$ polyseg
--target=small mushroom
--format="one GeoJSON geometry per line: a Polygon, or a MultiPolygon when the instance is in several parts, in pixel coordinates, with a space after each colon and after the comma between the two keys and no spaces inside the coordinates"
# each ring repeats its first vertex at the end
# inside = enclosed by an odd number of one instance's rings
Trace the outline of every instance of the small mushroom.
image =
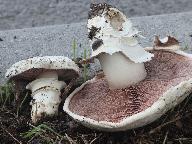
{"type": "Polygon", "coordinates": [[[139,44],[136,37],[140,36],[139,31],[133,27],[131,21],[120,11],[116,8],[115,8],[105,3],[103,4],[92,4],[90,9],[88,22],[87,27],[88,27],[89,37],[92,49],[92,58],[98,58],[107,80],[109,84],[111,89],[126,87],[130,85],[135,84],[141,81],[145,78],[147,74],[144,66],[144,62],[150,61],[153,56],[154,55],[144,50],[139,44]]]}
{"type": "Polygon", "coordinates": [[[9,68],[6,73],[6,77],[16,82],[18,81],[23,82],[21,81],[30,82],[26,87],[26,89],[28,89],[32,91],[32,95],[31,93],[32,98],[31,105],[32,105],[31,116],[32,120],[34,123],[41,119],[44,116],[50,116],[57,115],[58,113],[58,107],[61,101],[60,94],[61,96],[61,89],[63,89],[66,85],[67,84],[63,81],[59,81],[62,80],[69,80],[73,78],[78,77],[79,73],[79,69],[78,67],[73,61],[66,57],[60,56],[46,56],[42,57],[36,57],[30,58],[26,60],[22,60],[16,63],[9,68]]]}
{"type": "Polygon", "coordinates": [[[86,82],[74,91],[66,100],[64,106],[64,111],[68,113],[72,118],[79,122],[88,127],[106,131],[121,131],[135,128],[143,126],[148,124],[156,120],[168,111],[184,100],[192,91],[192,55],[184,52],[178,49],[176,51],[174,47],[175,43],[168,40],[166,44],[162,47],[160,47],[155,43],[154,47],[146,48],[146,50],[155,55],[154,56],[151,61],[143,62],[146,69],[147,75],[143,81],[141,81],[134,85],[129,86],[125,88],[117,89],[110,89],[106,77],[96,77],[86,82]]]}
{"type": "Polygon", "coordinates": [[[174,50],[176,51],[179,50],[180,46],[179,45],[179,41],[173,37],[169,36],[165,37],[166,38],[161,39],[157,36],[155,36],[154,47],[154,49],[159,50],[157,49],[162,49],[169,50],[170,48],[171,51],[174,50]]]}

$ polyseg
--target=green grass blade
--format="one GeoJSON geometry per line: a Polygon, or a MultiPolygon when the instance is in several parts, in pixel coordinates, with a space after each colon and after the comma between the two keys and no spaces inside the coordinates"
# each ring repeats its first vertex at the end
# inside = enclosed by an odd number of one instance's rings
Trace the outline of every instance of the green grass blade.
{"type": "MultiPolygon", "coordinates": [[[[83,75],[84,83],[87,79],[87,64],[84,64],[83,67],[83,75]]],[[[87,59],[87,49],[84,49],[83,58],[86,59],[87,59]]]]}
{"type": "Polygon", "coordinates": [[[21,109],[23,105],[23,104],[25,101],[28,95],[28,92],[27,92],[24,98],[21,103],[17,109],[17,118],[19,116],[19,112],[21,109]]]}
{"type": "Polygon", "coordinates": [[[77,57],[76,58],[77,54],[76,56],[77,51],[76,50],[77,48],[77,44],[75,39],[74,39],[72,45],[73,53],[73,57],[74,61],[77,57]]]}

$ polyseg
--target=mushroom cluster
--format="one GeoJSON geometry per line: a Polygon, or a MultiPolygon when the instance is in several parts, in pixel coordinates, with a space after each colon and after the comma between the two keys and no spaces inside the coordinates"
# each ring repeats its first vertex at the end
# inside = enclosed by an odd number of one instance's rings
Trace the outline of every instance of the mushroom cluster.
{"type": "Polygon", "coordinates": [[[192,90],[192,55],[182,52],[178,42],[175,38],[169,36],[163,39],[156,38],[153,47],[143,49],[135,38],[140,36],[138,31],[133,27],[129,19],[127,19],[125,15],[117,9],[107,4],[92,4],[87,25],[92,49],[92,57],[99,59],[104,73],[104,77],[96,77],[86,82],[69,95],[65,102],[63,109],[73,118],[88,127],[94,128],[107,131],[120,131],[140,127],[150,123],[156,120],[166,112],[184,100],[192,90]]]}
{"type": "Polygon", "coordinates": [[[31,90],[32,94],[31,93],[32,98],[31,105],[32,106],[31,115],[32,121],[35,123],[43,117],[46,116],[50,116],[57,115],[58,111],[58,108],[61,101],[60,94],[61,96],[61,91],[65,86],[66,88],[66,82],[65,84],[64,80],[70,80],[70,79],[78,77],[79,73],[79,69],[78,67],[73,61],[66,57],[62,56],[46,56],[42,57],[35,57],[20,61],[16,63],[9,68],[6,73],[6,77],[15,82],[20,82],[24,81],[29,83],[26,87],[26,89],[31,90]]]}

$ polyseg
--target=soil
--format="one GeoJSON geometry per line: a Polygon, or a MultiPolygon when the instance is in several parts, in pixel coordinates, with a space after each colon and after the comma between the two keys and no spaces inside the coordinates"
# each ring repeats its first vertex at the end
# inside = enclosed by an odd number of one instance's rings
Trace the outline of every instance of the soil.
{"type": "Polygon", "coordinates": [[[162,118],[147,126],[133,130],[122,132],[117,132],[113,133],[96,131],[86,128],[78,124],[62,111],[60,113],[57,117],[50,119],[46,119],[42,122],[38,123],[36,126],[40,125],[41,123],[45,124],[61,135],[67,136],[67,139],[63,140],[58,139],[56,135],[51,132],[47,131],[41,134],[42,135],[37,135],[32,138],[24,138],[21,134],[30,130],[33,128],[33,124],[31,124],[30,113],[29,99],[26,103],[20,113],[19,117],[16,117],[16,112],[12,105],[8,105],[3,109],[2,107],[0,110],[0,143],[8,144],[17,143],[28,143],[32,144],[47,143],[52,143],[52,139],[55,143],[74,144],[72,143],[81,144],[91,143],[94,144],[128,144],[126,143],[135,144],[156,144],[166,142],[170,144],[177,144],[181,143],[183,144],[192,143],[192,125],[191,121],[192,117],[192,98],[190,95],[185,101],[174,109],[164,115],[162,118]]]}

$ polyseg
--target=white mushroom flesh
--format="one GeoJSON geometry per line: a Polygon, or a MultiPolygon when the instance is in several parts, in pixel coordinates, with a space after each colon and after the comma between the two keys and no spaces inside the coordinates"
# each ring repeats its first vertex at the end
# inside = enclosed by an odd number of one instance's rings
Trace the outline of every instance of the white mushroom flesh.
{"type": "Polygon", "coordinates": [[[50,116],[57,115],[58,113],[58,108],[61,101],[60,94],[61,96],[61,89],[62,89],[66,86],[65,82],[61,81],[58,81],[58,76],[56,72],[45,72],[38,76],[38,78],[27,85],[26,88],[32,91],[32,93],[31,95],[33,99],[31,102],[32,109],[31,112],[31,116],[32,120],[34,123],[41,119],[44,116],[50,116]]]}

